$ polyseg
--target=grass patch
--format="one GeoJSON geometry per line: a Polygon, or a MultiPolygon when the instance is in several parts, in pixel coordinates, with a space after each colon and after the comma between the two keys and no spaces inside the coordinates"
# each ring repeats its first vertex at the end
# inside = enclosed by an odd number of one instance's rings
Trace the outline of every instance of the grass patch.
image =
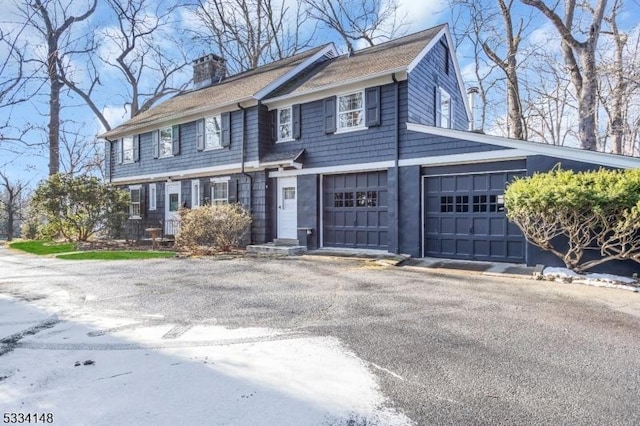
{"type": "Polygon", "coordinates": [[[81,252],[58,255],[56,258],[70,260],[130,260],[145,259],[164,258],[175,257],[175,252],[167,251],[87,251],[85,252],[81,252]]]}
{"type": "Polygon", "coordinates": [[[43,240],[31,240],[27,241],[23,241],[13,242],[9,244],[10,247],[16,249],[38,255],[46,255],[70,252],[75,251],[76,248],[74,243],[59,243],[43,240]]]}

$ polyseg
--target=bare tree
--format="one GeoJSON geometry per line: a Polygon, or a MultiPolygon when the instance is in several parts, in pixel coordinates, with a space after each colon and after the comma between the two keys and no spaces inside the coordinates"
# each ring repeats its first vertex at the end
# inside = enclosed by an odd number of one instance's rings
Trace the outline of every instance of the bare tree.
{"type": "Polygon", "coordinates": [[[88,19],[95,11],[97,4],[97,0],[91,0],[80,14],[72,14],[70,10],[79,10],[78,3],[61,0],[25,0],[21,7],[22,16],[28,26],[41,36],[44,47],[46,51],[45,57],[35,57],[27,59],[41,65],[40,69],[44,71],[49,88],[48,101],[48,133],[49,163],[49,175],[58,173],[60,160],[59,146],[60,128],[61,93],[64,87],[64,83],[61,79],[59,65],[61,59],[66,53],[74,50],[82,38],[72,34],[72,27],[88,19]]]}
{"type": "Polygon", "coordinates": [[[552,7],[540,0],[520,0],[525,4],[537,9],[550,21],[561,37],[563,57],[577,94],[579,121],[579,139],[582,149],[597,150],[597,127],[596,112],[598,104],[598,76],[596,60],[596,51],[607,4],[607,0],[596,0],[596,4],[592,7],[588,2],[578,4],[577,0],[564,0],[564,13],[562,18],[558,13],[559,2],[552,7]],[[576,18],[577,8],[590,15],[590,22],[585,31],[580,25],[580,21],[576,18]],[[584,40],[578,40],[581,36],[584,40]]]}
{"type": "Polygon", "coordinates": [[[361,41],[372,47],[377,42],[391,39],[399,35],[405,27],[405,17],[399,15],[399,0],[346,0],[337,2],[332,0],[304,0],[310,16],[338,34],[344,41],[349,52],[354,51],[354,43],[361,41]]]}
{"type": "Polygon", "coordinates": [[[302,8],[301,0],[297,0],[294,7],[287,6],[286,0],[199,0],[194,11],[200,23],[204,24],[207,32],[193,31],[194,39],[216,47],[219,54],[225,58],[228,71],[235,73],[251,69],[263,64],[290,56],[309,46],[315,31],[304,35],[303,30],[306,26],[307,17],[302,8]]]}
{"type": "Polygon", "coordinates": [[[172,32],[174,23],[172,19],[180,6],[164,7],[162,3],[157,3],[150,0],[106,0],[108,5],[115,18],[115,26],[104,28],[99,34],[102,39],[101,48],[91,37],[86,49],[74,52],[83,56],[87,63],[88,76],[75,70],[65,58],[61,58],[59,65],[62,80],[68,88],[85,101],[105,129],[110,131],[111,125],[105,115],[103,106],[99,104],[97,95],[101,87],[100,72],[105,65],[115,68],[123,77],[127,93],[121,95],[123,105],[129,112],[131,118],[148,109],[167,96],[178,93],[187,87],[188,80],[180,75],[190,63],[180,41],[174,38],[172,32]]]}
{"type": "Polygon", "coordinates": [[[477,78],[479,73],[480,64],[488,62],[494,64],[491,71],[496,67],[501,71],[502,77],[489,77],[494,74],[486,74],[483,79],[478,78],[480,93],[484,102],[488,99],[487,92],[484,86],[487,81],[492,80],[494,85],[500,80],[504,80],[507,110],[506,128],[508,137],[519,139],[527,139],[527,129],[521,101],[520,86],[519,52],[520,46],[530,21],[530,17],[516,16],[514,12],[513,0],[496,0],[490,3],[477,0],[451,0],[450,4],[455,13],[465,17],[464,33],[474,48],[474,56],[477,78]]]}
{"type": "Polygon", "coordinates": [[[6,172],[0,170],[0,208],[6,219],[6,223],[5,228],[8,242],[12,240],[15,233],[15,229],[16,221],[20,219],[20,212],[24,206],[23,195],[27,187],[26,183],[19,181],[12,182],[6,172]]]}
{"type": "Polygon", "coordinates": [[[607,117],[607,138],[601,143],[605,149],[609,141],[611,151],[618,154],[633,154],[634,148],[634,135],[637,135],[640,118],[639,104],[640,98],[640,69],[637,64],[640,57],[640,30],[636,27],[631,33],[621,30],[618,23],[619,15],[624,12],[623,0],[615,0],[610,12],[604,19],[608,27],[601,32],[607,36],[603,43],[603,49],[600,49],[598,60],[598,69],[600,76],[599,94],[600,104],[607,117]]]}

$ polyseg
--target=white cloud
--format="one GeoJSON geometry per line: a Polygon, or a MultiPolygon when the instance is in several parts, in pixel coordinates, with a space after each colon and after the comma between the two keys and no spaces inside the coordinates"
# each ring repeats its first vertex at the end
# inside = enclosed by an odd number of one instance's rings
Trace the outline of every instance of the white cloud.
{"type": "Polygon", "coordinates": [[[424,0],[420,1],[412,0],[399,0],[399,16],[406,16],[406,21],[408,25],[408,33],[420,31],[428,28],[440,23],[445,22],[446,18],[442,15],[445,8],[445,3],[441,0],[424,0]]]}
{"type": "MultiPolygon", "coordinates": [[[[122,105],[119,106],[115,105],[109,105],[103,108],[102,113],[106,120],[113,128],[121,124],[130,118],[129,107],[122,105]]],[[[99,130],[98,134],[104,133],[106,130],[99,121],[97,125],[99,130]]]]}

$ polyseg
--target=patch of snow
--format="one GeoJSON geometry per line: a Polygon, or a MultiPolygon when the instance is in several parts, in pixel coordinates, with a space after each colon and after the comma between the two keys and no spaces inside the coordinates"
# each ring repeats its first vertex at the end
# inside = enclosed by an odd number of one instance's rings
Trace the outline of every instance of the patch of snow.
{"type": "Polygon", "coordinates": [[[638,292],[640,291],[640,282],[633,278],[609,274],[595,273],[590,273],[580,274],[566,268],[552,267],[548,267],[543,270],[543,278],[550,280],[557,280],[582,284],[593,286],[623,289],[638,292]]]}
{"type": "MultiPolygon", "coordinates": [[[[192,424],[223,425],[311,425],[344,424],[403,425],[412,424],[407,417],[390,408],[367,364],[347,349],[335,338],[306,336],[279,330],[254,328],[229,330],[220,326],[147,323],[107,317],[102,313],[85,314],[60,318],[62,322],[40,333],[23,337],[13,350],[3,355],[1,375],[8,376],[0,381],[0,404],[7,412],[53,412],[55,424],[76,425],[148,424],[159,425],[192,424]],[[169,333],[173,329],[184,332],[169,333]]],[[[16,322],[31,323],[37,310],[20,301],[0,297],[0,312],[12,312],[1,317],[16,322]]]]}

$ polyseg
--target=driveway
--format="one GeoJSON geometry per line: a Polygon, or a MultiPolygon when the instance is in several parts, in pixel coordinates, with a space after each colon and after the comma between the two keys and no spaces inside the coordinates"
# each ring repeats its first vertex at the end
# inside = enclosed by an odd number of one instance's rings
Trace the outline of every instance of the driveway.
{"type": "Polygon", "coordinates": [[[133,424],[169,424],[202,422],[212,424],[345,424],[349,425],[499,423],[640,424],[640,294],[582,286],[411,268],[382,266],[370,261],[314,257],[276,258],[216,258],[110,262],[64,261],[13,253],[0,248],[1,338],[6,337],[0,354],[0,402],[4,411],[44,410],[65,412],[70,405],[98,425],[117,420],[133,424]],[[128,406],[134,393],[142,409],[132,417],[128,406]],[[181,397],[163,398],[169,390],[181,397]],[[93,408],[102,401],[103,411],[93,408]]]}

